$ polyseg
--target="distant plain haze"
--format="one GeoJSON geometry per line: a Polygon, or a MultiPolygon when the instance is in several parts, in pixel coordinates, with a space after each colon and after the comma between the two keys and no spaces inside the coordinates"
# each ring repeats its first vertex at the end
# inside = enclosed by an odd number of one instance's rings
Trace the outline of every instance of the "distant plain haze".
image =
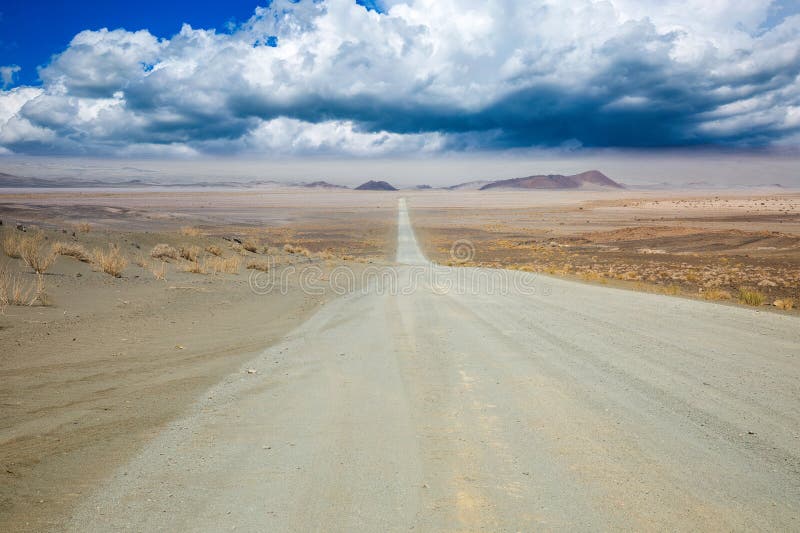
{"type": "Polygon", "coordinates": [[[570,153],[550,151],[516,154],[479,153],[432,157],[380,158],[321,158],[315,157],[276,159],[232,157],[206,157],[176,160],[58,157],[7,156],[0,158],[0,171],[22,177],[114,181],[137,179],[154,183],[203,183],[221,181],[247,182],[268,180],[289,183],[323,180],[342,185],[355,186],[369,179],[387,180],[397,187],[411,187],[423,184],[440,187],[476,180],[504,179],[539,174],[572,174],[592,169],[599,170],[618,182],[636,186],[664,183],[679,187],[689,183],[706,182],[714,186],[752,186],[780,184],[786,187],[800,188],[800,155],[793,151],[741,152],[723,151],[638,151],[607,150],[570,153]]]}

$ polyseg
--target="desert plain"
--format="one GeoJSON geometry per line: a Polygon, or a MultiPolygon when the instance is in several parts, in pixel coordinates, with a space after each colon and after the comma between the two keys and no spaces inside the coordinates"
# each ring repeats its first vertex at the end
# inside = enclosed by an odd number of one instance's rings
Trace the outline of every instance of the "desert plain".
{"type": "Polygon", "coordinates": [[[0,328],[0,529],[24,531],[56,530],[93,489],[224,377],[242,370],[253,357],[291,332],[327,303],[341,297],[327,283],[335,269],[390,268],[396,260],[398,199],[405,198],[419,244],[430,261],[456,267],[486,267],[524,271],[546,280],[551,277],[756,309],[760,312],[796,315],[800,296],[800,192],[772,189],[692,191],[477,191],[415,190],[387,192],[270,187],[247,189],[7,189],[0,192],[0,208],[4,302],[0,328]],[[27,243],[46,265],[38,275],[20,251],[27,243]],[[280,279],[280,290],[259,291],[259,275],[280,279]],[[314,279],[300,279],[300,273],[313,266],[314,279]]]}

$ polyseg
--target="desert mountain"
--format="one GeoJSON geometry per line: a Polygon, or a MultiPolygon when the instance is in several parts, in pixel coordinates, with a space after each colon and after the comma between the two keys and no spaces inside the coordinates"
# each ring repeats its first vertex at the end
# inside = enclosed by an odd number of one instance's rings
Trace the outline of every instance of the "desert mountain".
{"type": "Polygon", "coordinates": [[[495,181],[482,186],[480,190],[499,188],[534,189],[565,189],[588,188],[623,188],[623,186],[596,170],[592,170],[582,173],[568,176],[562,175],[537,175],[526,177],[495,181]]]}
{"type": "Polygon", "coordinates": [[[384,191],[396,191],[397,189],[387,182],[383,181],[370,180],[362,184],[355,188],[355,190],[361,190],[384,191]]]}

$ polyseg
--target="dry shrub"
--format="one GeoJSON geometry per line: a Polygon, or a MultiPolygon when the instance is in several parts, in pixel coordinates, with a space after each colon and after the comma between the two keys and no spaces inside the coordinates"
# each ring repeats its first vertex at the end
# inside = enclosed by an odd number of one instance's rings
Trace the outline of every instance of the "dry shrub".
{"type": "Polygon", "coordinates": [[[128,263],[126,258],[125,258],[116,244],[110,244],[108,250],[96,249],[94,253],[95,258],[95,262],[102,271],[117,278],[121,276],[128,263]]]}
{"type": "Polygon", "coordinates": [[[661,288],[660,292],[662,294],[675,296],[680,294],[681,292],[680,286],[676,284],[671,284],[661,288]]]}
{"type": "Polygon", "coordinates": [[[259,242],[255,239],[251,238],[247,238],[242,243],[242,248],[252,253],[257,253],[260,246],[259,242]]]}
{"type": "Polygon", "coordinates": [[[82,262],[89,263],[92,259],[87,250],[79,243],[59,241],[53,244],[52,248],[52,252],[57,255],[72,257],[82,262]]]}
{"type": "Polygon", "coordinates": [[[209,258],[206,262],[206,267],[208,271],[214,274],[221,273],[238,274],[241,266],[242,261],[239,256],[232,256],[228,258],[218,257],[209,258]]]}
{"type": "Polygon", "coordinates": [[[79,232],[86,233],[90,232],[92,228],[90,224],[87,222],[78,222],[80,223],[75,223],[74,226],[75,231],[79,232]]]}
{"type": "Polygon", "coordinates": [[[150,255],[154,258],[159,259],[163,261],[169,259],[177,260],[179,256],[179,251],[175,248],[167,244],[159,243],[152,249],[150,255]]]}
{"type": "Polygon", "coordinates": [[[160,266],[153,267],[151,271],[154,276],[155,280],[166,280],[167,268],[167,263],[161,260],[160,266]]]}
{"type": "Polygon", "coordinates": [[[200,253],[201,253],[201,249],[197,246],[182,246],[179,252],[181,257],[192,262],[196,262],[200,253]]]}
{"type": "Polygon", "coordinates": [[[744,287],[739,289],[739,302],[747,305],[756,306],[762,306],[765,300],[765,296],[757,290],[749,288],[744,287]]]}
{"type": "Polygon", "coordinates": [[[186,265],[180,267],[180,270],[184,272],[198,274],[207,274],[207,267],[205,263],[201,265],[198,261],[194,261],[186,265]]]}
{"type": "Polygon", "coordinates": [[[37,274],[35,282],[31,283],[27,282],[19,275],[11,275],[8,271],[6,265],[0,266],[0,315],[8,305],[19,306],[32,306],[38,303],[41,305],[48,305],[48,300],[45,288],[44,277],[42,274],[37,274]]]}
{"type": "Polygon", "coordinates": [[[707,300],[729,300],[733,297],[729,291],[721,289],[710,289],[702,292],[702,297],[707,300]]]}
{"type": "Polygon", "coordinates": [[[188,226],[184,226],[180,228],[179,233],[184,236],[190,236],[195,237],[201,235],[201,232],[199,228],[188,226]]]}
{"type": "Polygon", "coordinates": [[[145,269],[148,269],[150,265],[148,260],[140,253],[134,258],[133,263],[138,266],[145,269]]]}
{"type": "Polygon", "coordinates": [[[222,250],[219,246],[215,245],[210,245],[205,248],[206,252],[214,256],[219,257],[223,255],[223,251],[222,250]]]}
{"type": "Polygon", "coordinates": [[[27,265],[37,274],[43,274],[52,264],[56,257],[50,250],[46,250],[43,246],[44,236],[41,232],[37,232],[32,235],[21,239],[19,242],[18,251],[20,256],[27,265]]]}
{"type": "Polygon", "coordinates": [[[790,310],[794,308],[794,301],[790,298],[779,299],[774,301],[773,305],[778,308],[784,310],[790,310]]]}
{"type": "Polygon", "coordinates": [[[248,262],[245,269],[252,270],[258,270],[264,272],[268,272],[270,269],[270,264],[265,261],[257,261],[253,260],[248,262]]]}
{"type": "Polygon", "coordinates": [[[16,232],[10,232],[3,240],[3,249],[5,254],[9,257],[18,259],[21,258],[19,247],[20,243],[22,239],[22,235],[16,232]]]}
{"type": "Polygon", "coordinates": [[[312,253],[306,248],[296,245],[288,244],[284,244],[284,251],[290,254],[294,254],[303,255],[307,257],[312,253]]]}
{"type": "Polygon", "coordinates": [[[324,250],[326,251],[321,251],[317,253],[317,256],[321,259],[326,260],[330,260],[335,258],[336,257],[334,253],[333,253],[329,250],[324,250]]]}

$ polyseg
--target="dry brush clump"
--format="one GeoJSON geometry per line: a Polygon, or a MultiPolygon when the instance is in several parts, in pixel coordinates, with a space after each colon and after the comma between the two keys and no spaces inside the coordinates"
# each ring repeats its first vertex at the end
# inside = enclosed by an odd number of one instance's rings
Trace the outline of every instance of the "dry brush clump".
{"type": "Polygon", "coordinates": [[[23,235],[16,232],[11,232],[4,237],[2,244],[4,253],[9,257],[17,259],[21,258],[19,250],[19,246],[23,235]]]}
{"type": "Polygon", "coordinates": [[[234,274],[238,274],[241,266],[242,260],[240,256],[232,256],[227,258],[221,257],[211,257],[206,262],[206,267],[208,271],[214,274],[223,273],[234,274]]]}
{"type": "Polygon", "coordinates": [[[304,256],[308,257],[312,254],[307,248],[296,245],[288,244],[288,243],[284,245],[284,251],[290,254],[304,255],[304,256]]]}
{"type": "Polygon", "coordinates": [[[154,246],[150,253],[151,257],[157,259],[164,261],[169,259],[178,260],[180,253],[177,249],[167,244],[163,243],[159,243],[154,246]]]}
{"type": "Polygon", "coordinates": [[[121,277],[128,263],[126,259],[116,244],[109,244],[108,250],[99,249],[95,249],[94,254],[94,260],[98,267],[105,273],[117,278],[121,277]]]}
{"type": "Polygon", "coordinates": [[[223,255],[223,251],[222,250],[219,246],[215,245],[208,245],[205,249],[206,252],[214,256],[219,257],[223,255]]]}
{"type": "Polygon", "coordinates": [[[242,248],[247,251],[253,253],[257,253],[260,247],[260,243],[256,239],[252,238],[247,238],[242,243],[242,248]]]}
{"type": "Polygon", "coordinates": [[[251,270],[256,270],[264,272],[268,272],[270,270],[270,266],[269,262],[265,261],[260,261],[252,260],[247,263],[246,269],[251,270]]]}
{"type": "Polygon", "coordinates": [[[196,260],[178,268],[183,272],[198,274],[208,274],[207,262],[205,260],[202,264],[196,260]]]}
{"type": "Polygon", "coordinates": [[[83,233],[87,233],[91,231],[92,227],[88,222],[77,222],[79,223],[75,223],[73,227],[74,227],[75,231],[83,233]]]}
{"type": "Polygon", "coordinates": [[[723,289],[708,289],[701,293],[702,297],[707,300],[729,300],[732,298],[732,294],[728,291],[723,289]]]}
{"type": "Polygon", "coordinates": [[[201,253],[201,249],[197,246],[189,245],[191,246],[182,246],[179,251],[180,257],[189,261],[193,262],[197,262],[199,254],[201,253]]]}
{"type": "Polygon", "coordinates": [[[740,303],[753,306],[762,306],[765,300],[765,296],[760,292],[754,289],[746,287],[739,288],[739,293],[738,298],[740,303]]]}
{"type": "Polygon", "coordinates": [[[19,306],[48,305],[48,298],[45,287],[44,275],[38,274],[33,282],[27,282],[20,274],[14,275],[9,273],[6,265],[0,265],[0,313],[2,313],[7,306],[19,306]]]}
{"type": "Polygon", "coordinates": [[[22,260],[37,274],[43,274],[52,264],[55,260],[56,256],[51,250],[43,247],[44,236],[41,232],[37,232],[32,235],[20,239],[17,249],[22,260]]]}
{"type": "Polygon", "coordinates": [[[85,263],[89,263],[92,261],[92,257],[86,249],[80,243],[59,241],[53,244],[52,247],[52,251],[55,255],[71,257],[85,263]]]}

